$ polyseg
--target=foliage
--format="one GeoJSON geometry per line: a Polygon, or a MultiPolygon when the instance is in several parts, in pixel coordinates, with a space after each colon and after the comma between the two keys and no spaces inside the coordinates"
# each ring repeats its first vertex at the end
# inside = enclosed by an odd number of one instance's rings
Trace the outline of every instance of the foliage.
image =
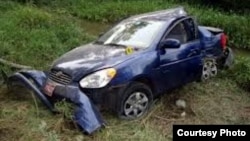
{"type": "Polygon", "coordinates": [[[184,1],[194,4],[201,4],[214,7],[217,7],[223,10],[227,11],[229,10],[237,12],[242,12],[246,11],[246,12],[248,11],[249,13],[250,7],[250,0],[178,0],[180,1],[184,1]]]}
{"type": "Polygon", "coordinates": [[[86,34],[84,30],[72,19],[51,13],[45,11],[32,6],[23,6],[17,5],[16,7],[11,7],[10,3],[9,5],[12,9],[6,9],[0,12],[0,45],[1,43],[0,55],[1,57],[14,62],[17,62],[36,67],[36,68],[40,68],[48,66],[51,62],[53,60],[57,57],[76,46],[86,42],[92,39],[91,35],[86,34]]]}
{"type": "MultiPolygon", "coordinates": [[[[130,121],[126,121],[118,119],[113,115],[102,112],[102,114],[107,124],[106,128],[102,128],[101,132],[97,132],[92,136],[86,136],[82,134],[82,132],[71,124],[67,124],[67,120],[63,119],[61,114],[52,114],[40,103],[38,103],[39,110],[39,114],[37,114],[37,109],[31,97],[23,98],[29,94],[19,89],[16,89],[16,93],[10,93],[4,88],[0,86],[0,127],[1,133],[0,140],[3,141],[15,140],[22,141],[55,141],[59,140],[66,141],[73,141],[71,140],[81,141],[85,140],[90,141],[118,141],[116,140],[137,141],[172,141],[172,125],[177,124],[249,124],[250,118],[246,108],[250,101],[249,93],[245,92],[238,88],[233,80],[222,78],[217,78],[205,83],[193,83],[169,93],[157,100],[147,116],[139,120],[130,121]],[[187,102],[186,116],[182,118],[181,114],[184,110],[178,109],[175,105],[175,101],[178,99],[183,99],[187,102]]],[[[64,102],[58,107],[67,107],[64,102]]]]}
{"type": "Polygon", "coordinates": [[[236,61],[234,67],[226,73],[228,76],[236,82],[237,82],[239,86],[246,90],[250,91],[250,59],[245,57],[239,57],[236,61]]]}
{"type": "MultiPolygon", "coordinates": [[[[62,114],[52,114],[40,103],[38,102],[39,112],[34,104],[33,99],[29,97],[25,98],[29,93],[20,89],[15,93],[7,91],[5,87],[0,85],[0,140],[18,140],[22,141],[33,140],[46,140],[50,141],[59,140],[107,140],[111,141],[122,140],[172,140],[171,136],[172,124],[245,124],[249,123],[249,114],[243,109],[250,103],[249,93],[238,88],[234,80],[242,86],[249,86],[249,60],[243,59],[239,59],[234,68],[225,77],[211,80],[206,83],[194,83],[178,89],[163,97],[157,102],[146,117],[140,120],[130,121],[126,121],[120,120],[106,113],[102,112],[107,123],[107,127],[93,136],[85,136],[76,128],[66,124],[62,114]],[[182,111],[176,108],[174,103],[176,99],[185,99],[187,103],[186,117],[181,117],[182,111]]],[[[82,25],[83,19],[94,21],[112,23],[130,15],[162,9],[180,5],[173,0],[166,1],[162,0],[149,1],[149,0],[87,0],[11,0],[13,1],[0,0],[0,57],[23,64],[34,66],[35,68],[42,69],[48,65],[57,57],[76,46],[87,42],[93,40],[93,37],[86,33],[87,28],[82,25]]],[[[226,13],[213,8],[201,7],[198,5],[190,5],[185,3],[181,3],[203,24],[223,28],[229,34],[230,44],[239,47],[244,47],[250,49],[249,15],[241,15],[233,13],[226,13]]],[[[68,105],[64,100],[55,105],[66,117],[71,118],[72,112],[72,105],[68,105]]]]}
{"type": "MultiPolygon", "coordinates": [[[[157,0],[153,1],[147,0],[141,1],[143,0],[105,0],[107,1],[99,0],[95,0],[91,1],[87,0],[76,0],[72,1],[60,0],[54,0],[50,1],[46,0],[24,0],[28,5],[31,3],[45,10],[42,10],[28,7],[29,10],[34,10],[34,12],[26,12],[26,17],[36,17],[36,13],[40,19],[29,19],[22,24],[29,24],[25,26],[41,26],[52,32],[59,30],[54,23],[55,19],[59,19],[61,20],[56,20],[59,25],[63,24],[70,31],[76,32],[76,30],[79,30],[77,26],[71,22],[67,21],[66,17],[71,19],[73,18],[101,22],[113,23],[132,15],[141,13],[174,7],[181,5],[185,7],[190,13],[196,17],[200,24],[209,26],[213,26],[218,27],[224,29],[227,34],[229,38],[229,46],[241,48],[250,49],[250,28],[248,28],[250,25],[250,17],[247,13],[245,14],[238,14],[232,11],[226,12],[221,11],[217,8],[202,6],[198,4],[189,4],[186,2],[177,2],[174,0],[167,1],[161,0],[157,0]],[[35,23],[26,23],[31,22],[30,20],[35,23]],[[57,14],[51,14],[52,12],[57,14]],[[33,16],[28,14],[34,14],[33,16]],[[35,25],[28,25],[30,24],[35,24],[35,25]],[[71,24],[68,27],[67,24],[71,24]],[[70,28],[76,28],[72,30],[70,28]],[[40,25],[36,25],[38,23],[40,25]]],[[[76,35],[80,33],[71,33],[65,32],[63,35],[73,37],[67,34],[72,34],[76,35]]],[[[27,7],[23,10],[20,10],[21,13],[27,11],[27,7]]],[[[71,38],[67,40],[77,40],[76,38],[72,39],[71,38]]],[[[4,15],[9,16],[9,12],[4,15]]],[[[13,17],[14,20],[17,17],[13,17]]],[[[79,35],[78,37],[84,35],[79,35]]],[[[63,32],[62,30],[59,32],[63,32]]],[[[23,0],[16,0],[21,1],[23,0]]],[[[66,39],[65,37],[62,38],[66,39]]]]}
{"type": "Polygon", "coordinates": [[[198,19],[199,23],[205,25],[209,26],[213,26],[221,28],[225,30],[229,37],[229,46],[250,49],[250,28],[248,28],[250,25],[250,17],[247,13],[245,14],[238,14],[233,11],[229,12],[225,12],[221,11],[217,8],[202,6],[198,4],[189,4],[186,2],[177,2],[174,0],[167,1],[161,0],[157,0],[153,1],[147,0],[142,1],[142,0],[106,0],[107,1],[99,0],[95,0],[91,1],[87,0],[62,1],[54,0],[49,2],[51,4],[36,4],[39,6],[48,8],[48,6],[55,11],[59,12],[63,14],[69,14],[73,16],[78,18],[92,21],[105,22],[116,22],[129,16],[136,14],[152,11],[174,7],[181,5],[185,7],[188,11],[198,19]]]}
{"type": "Polygon", "coordinates": [[[72,115],[74,111],[73,111],[75,107],[72,103],[69,102],[64,99],[55,103],[55,107],[58,111],[64,115],[66,119],[72,119],[73,117],[73,115],[72,115]]]}

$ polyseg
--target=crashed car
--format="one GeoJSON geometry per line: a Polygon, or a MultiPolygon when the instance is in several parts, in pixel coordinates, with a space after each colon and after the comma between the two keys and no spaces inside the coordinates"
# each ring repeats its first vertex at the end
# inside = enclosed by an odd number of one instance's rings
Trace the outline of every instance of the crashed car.
{"type": "Polygon", "coordinates": [[[76,119],[83,129],[90,133],[94,131],[104,123],[98,111],[97,106],[108,109],[124,119],[134,119],[139,118],[146,114],[155,98],[168,90],[174,89],[185,84],[195,81],[205,81],[210,78],[216,76],[219,68],[229,67],[233,61],[233,57],[232,50],[226,46],[227,41],[227,37],[221,29],[211,27],[201,26],[181,7],[159,11],[133,16],[123,20],[114,26],[95,41],[90,43],[73,49],[54,61],[50,70],[46,72],[40,71],[21,71],[9,77],[13,80],[21,80],[27,87],[31,88],[44,103],[48,108],[53,109],[53,99],[60,97],[67,98],[78,106],[78,112],[76,112],[76,119]]]}

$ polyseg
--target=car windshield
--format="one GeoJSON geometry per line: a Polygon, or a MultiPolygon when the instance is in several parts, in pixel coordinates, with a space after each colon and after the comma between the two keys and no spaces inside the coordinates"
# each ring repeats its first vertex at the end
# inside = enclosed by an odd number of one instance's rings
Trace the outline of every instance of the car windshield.
{"type": "Polygon", "coordinates": [[[101,43],[105,45],[115,45],[128,46],[132,46],[142,48],[146,48],[150,46],[157,34],[162,28],[165,22],[161,21],[147,21],[143,20],[139,21],[133,20],[126,20],[128,21],[124,21],[117,25],[102,36],[96,42],[101,43]]]}

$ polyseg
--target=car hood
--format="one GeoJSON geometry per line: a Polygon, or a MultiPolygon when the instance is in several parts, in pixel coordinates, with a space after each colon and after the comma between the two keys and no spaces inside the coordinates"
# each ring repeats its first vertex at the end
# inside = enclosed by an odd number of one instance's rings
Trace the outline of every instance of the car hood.
{"type": "Polygon", "coordinates": [[[112,67],[127,60],[127,59],[131,58],[130,55],[126,55],[125,52],[125,48],[121,47],[107,46],[94,44],[90,44],[84,45],[76,48],[70,51],[59,58],[53,63],[52,68],[54,70],[59,70],[71,76],[73,80],[77,81],[79,80],[85,75],[94,71],[99,70],[105,68],[112,67]]]}

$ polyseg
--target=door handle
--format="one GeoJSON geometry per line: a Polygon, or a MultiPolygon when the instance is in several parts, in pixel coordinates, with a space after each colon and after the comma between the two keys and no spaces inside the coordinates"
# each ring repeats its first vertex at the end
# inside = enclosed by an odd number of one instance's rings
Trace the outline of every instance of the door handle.
{"type": "Polygon", "coordinates": [[[191,49],[191,52],[195,52],[194,53],[198,52],[198,49],[191,49]]]}
{"type": "Polygon", "coordinates": [[[191,49],[190,54],[189,52],[188,57],[190,57],[198,53],[199,50],[197,49],[191,49]]]}

